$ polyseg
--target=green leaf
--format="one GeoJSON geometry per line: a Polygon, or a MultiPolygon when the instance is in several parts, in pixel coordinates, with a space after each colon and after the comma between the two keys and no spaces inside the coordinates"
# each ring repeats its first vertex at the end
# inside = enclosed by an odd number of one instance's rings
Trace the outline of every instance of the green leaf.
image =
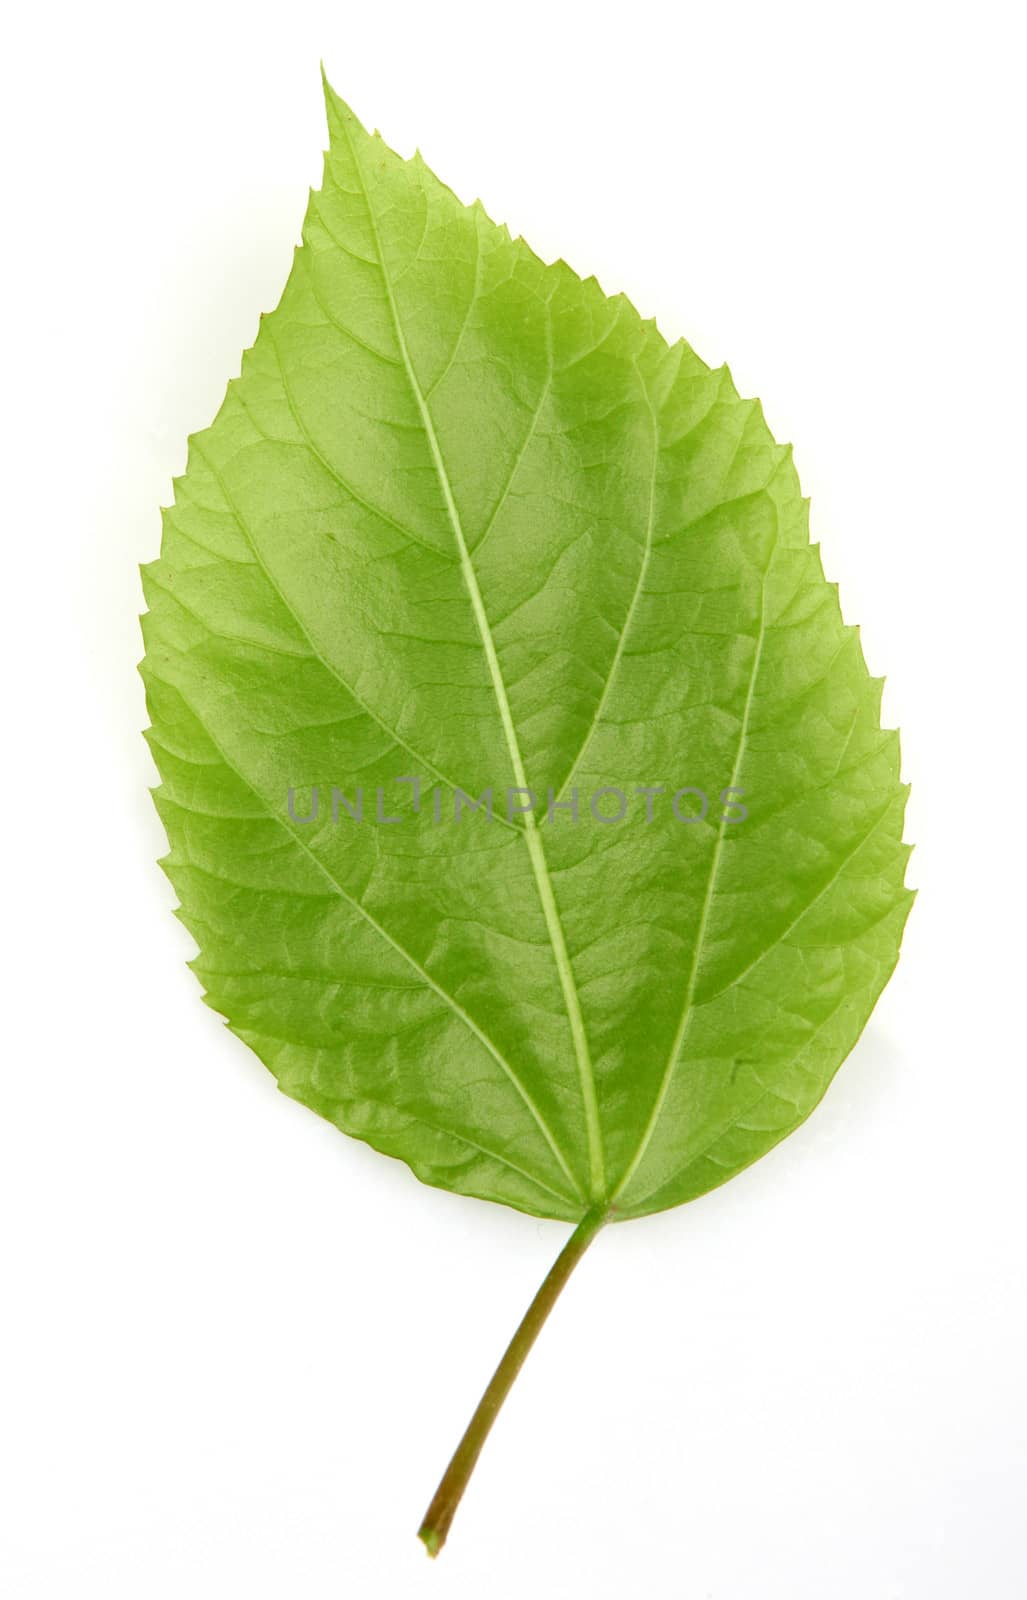
{"type": "Polygon", "coordinates": [[[729,378],[562,262],[548,266],[476,205],[466,208],[416,158],[402,161],[326,89],[331,145],[288,281],[209,429],[193,438],[156,562],[146,569],[145,666],[160,810],[172,848],[165,864],[201,953],[194,964],[210,1002],[271,1069],[283,1090],[437,1185],[556,1218],[636,1217],[695,1198],[756,1160],[808,1116],[857,1038],[895,963],[907,910],[898,735],[879,727],[880,689],[823,573],[790,453],[729,378]],[[507,806],[507,792],[532,790],[534,807],[507,806]],[[494,817],[466,805],[491,789],[494,817]]]}

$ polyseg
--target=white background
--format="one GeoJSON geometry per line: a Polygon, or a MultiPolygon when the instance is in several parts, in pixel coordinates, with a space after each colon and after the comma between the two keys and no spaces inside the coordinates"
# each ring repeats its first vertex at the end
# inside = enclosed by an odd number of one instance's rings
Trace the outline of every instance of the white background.
{"type": "Polygon", "coordinates": [[[0,1592],[14,1600],[285,1600],[641,1596],[687,1600],[1020,1600],[1027,1587],[1024,943],[1024,320],[1022,44],[1014,5],[755,3],[575,7],[554,3],[208,4],[48,6],[6,23],[4,77],[3,487],[4,879],[0,1493],[0,1592]],[[601,1235],[556,1311],[494,1432],[440,1561],[429,1564],[414,1534],[429,1494],[494,1362],[567,1229],[436,1191],[277,1094],[268,1073],[201,1003],[170,888],[153,863],[165,846],[147,794],[136,565],[158,551],[160,504],[284,280],[325,137],[318,58],[360,116],[551,257],[563,255],[760,394],[777,437],[793,441],[827,567],[886,687],[886,721],[901,724],[917,899],[897,975],[823,1105],[797,1134],[751,1171],[694,1205],[601,1235]]]}

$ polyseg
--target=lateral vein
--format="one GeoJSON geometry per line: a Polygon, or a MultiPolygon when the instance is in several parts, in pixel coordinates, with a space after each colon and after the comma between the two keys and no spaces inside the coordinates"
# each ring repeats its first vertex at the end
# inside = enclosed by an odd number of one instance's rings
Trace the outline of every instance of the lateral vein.
{"type": "MultiPolygon", "coordinates": [[[[635,1176],[649,1146],[662,1112],[680,1057],[694,1011],[694,999],[709,916],[716,889],[726,825],[722,812],[699,920],[682,1011],[652,1110],[635,1154],[613,1196],[613,1204],[635,1176]]],[[[761,587],[758,633],[741,721],[739,737],[729,788],[735,789],[742,768],[756,683],[758,678],[766,633],[766,572],[761,587]]]]}
{"type": "Polygon", "coordinates": [[[654,529],[656,486],[659,458],[659,426],[644,377],[639,370],[642,390],[651,419],[653,435],[653,453],[649,492],[647,523],[642,555],[635,586],[600,697],[588,730],[580,745],[556,799],[560,802],[570,787],[591,744],[603,715],[618,673],[637,607],[642,594],[651,558],[654,529]]]}

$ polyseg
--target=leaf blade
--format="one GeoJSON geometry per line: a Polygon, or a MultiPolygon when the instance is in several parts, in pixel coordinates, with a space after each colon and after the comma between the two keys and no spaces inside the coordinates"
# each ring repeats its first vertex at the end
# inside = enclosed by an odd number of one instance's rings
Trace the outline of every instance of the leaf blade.
{"type": "Polygon", "coordinates": [[[297,1097],[445,1186],[568,1219],[616,1194],[620,1216],[681,1202],[754,1160],[812,1109],[861,1029],[894,963],[908,906],[897,741],[879,728],[879,694],[811,546],[791,456],[729,380],[561,263],[551,266],[366,131],[326,87],[333,141],[281,304],[262,326],[213,426],[194,442],[147,586],[147,672],[163,801],[183,909],[197,933],[208,996],[297,1097]],[[412,769],[455,799],[506,779],[566,798],[600,786],[704,781],[757,796],[751,824],[633,820],[622,833],[592,818],[573,828],[541,806],[457,838],[406,812],[401,829],[313,830],[283,815],[286,788],[362,780],[369,796],[412,769]],[[389,1007],[373,992],[395,956],[418,991],[389,1007]],[[310,868],[348,909],[310,912],[310,868]],[[183,792],[213,808],[212,831],[180,813],[183,792]],[[214,881],[227,861],[238,877],[227,897],[214,881]],[[215,776],[181,771],[196,749],[215,776]],[[704,773],[677,770],[697,750],[704,773]]]}

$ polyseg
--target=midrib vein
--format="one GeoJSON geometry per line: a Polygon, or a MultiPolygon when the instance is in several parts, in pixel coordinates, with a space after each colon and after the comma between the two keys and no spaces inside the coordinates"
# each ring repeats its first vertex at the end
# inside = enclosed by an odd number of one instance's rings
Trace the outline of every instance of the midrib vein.
{"type": "MultiPolygon", "coordinates": [[[[344,120],[342,125],[363,195],[393,326],[405,371],[421,418],[457,546],[464,583],[468,591],[500,717],[515,783],[519,789],[530,790],[494,639],[429,407],[415,372],[400,319],[373,208],[355,146],[344,120]]],[[[588,1145],[591,1200],[598,1201],[605,1197],[605,1171],[599,1114],[593,1069],[581,1007],[546,857],[534,813],[529,811],[524,814],[524,835],[559,979],[574,1048],[584,1110],[588,1145]]]]}

